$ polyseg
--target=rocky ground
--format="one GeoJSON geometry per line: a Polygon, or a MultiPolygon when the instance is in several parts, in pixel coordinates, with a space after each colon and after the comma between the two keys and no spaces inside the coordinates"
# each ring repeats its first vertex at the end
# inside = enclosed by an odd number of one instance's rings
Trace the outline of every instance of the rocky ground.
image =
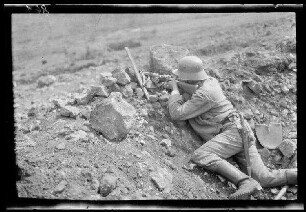
{"type": "MultiPolygon", "coordinates": [[[[258,142],[258,148],[266,166],[272,169],[297,167],[296,152],[297,135],[296,98],[296,51],[295,18],[293,13],[241,14],[153,14],[53,15],[13,14],[13,65],[15,124],[15,144],[16,158],[19,171],[16,183],[19,197],[55,199],[123,200],[164,199],[227,199],[228,195],[235,191],[235,186],[222,177],[198,167],[188,170],[183,167],[193,151],[203,143],[185,124],[171,121],[167,109],[168,91],[165,87],[165,82],[171,74],[171,69],[176,67],[178,59],[185,55],[198,55],[205,63],[205,67],[209,75],[219,80],[226,95],[243,114],[255,131],[256,124],[282,123],[282,144],[274,150],[265,148],[258,142]],[[133,73],[132,65],[124,49],[125,45],[129,48],[145,82],[149,95],[149,100],[146,99],[133,73]]],[[[266,188],[251,199],[273,199],[281,188],[266,188]]],[[[282,198],[290,200],[297,199],[298,186],[291,186],[282,198]]]]}

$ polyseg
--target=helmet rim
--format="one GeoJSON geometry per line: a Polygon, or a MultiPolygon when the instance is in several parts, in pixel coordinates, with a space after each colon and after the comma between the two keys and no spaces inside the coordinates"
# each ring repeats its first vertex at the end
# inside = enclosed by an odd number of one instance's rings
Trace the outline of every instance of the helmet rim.
{"type": "Polygon", "coordinates": [[[208,76],[203,67],[203,63],[202,63],[201,59],[195,56],[188,56],[181,58],[179,61],[178,69],[173,70],[172,73],[177,76],[178,76],[179,79],[186,80],[203,80],[208,78],[208,76]]]}

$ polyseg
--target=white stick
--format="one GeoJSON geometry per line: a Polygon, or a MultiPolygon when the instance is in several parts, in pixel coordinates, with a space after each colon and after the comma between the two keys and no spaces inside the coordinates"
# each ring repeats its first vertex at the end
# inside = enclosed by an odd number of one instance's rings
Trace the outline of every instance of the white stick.
{"type": "Polygon", "coordinates": [[[287,185],[283,187],[274,199],[274,200],[278,200],[285,194],[287,189],[288,189],[288,186],[287,185]]]}

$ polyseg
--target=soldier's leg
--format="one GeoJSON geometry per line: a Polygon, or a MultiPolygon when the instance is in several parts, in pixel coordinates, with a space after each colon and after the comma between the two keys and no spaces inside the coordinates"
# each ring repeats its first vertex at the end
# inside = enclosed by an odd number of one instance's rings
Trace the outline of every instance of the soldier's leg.
{"type": "MultiPolygon", "coordinates": [[[[297,182],[297,170],[293,169],[288,169],[270,170],[265,166],[260,155],[257,150],[255,144],[252,144],[249,149],[250,160],[251,162],[251,167],[252,177],[260,183],[262,187],[272,187],[279,186],[287,184],[296,184],[297,182]]],[[[235,154],[235,158],[237,162],[243,171],[246,173],[246,168],[247,164],[246,163],[244,151],[242,151],[236,155],[235,154]]]]}
{"type": "Polygon", "coordinates": [[[225,177],[238,187],[238,191],[231,195],[230,198],[239,198],[246,195],[250,195],[258,189],[259,185],[255,180],[249,178],[247,175],[225,160],[226,159],[242,151],[242,141],[239,133],[236,128],[232,128],[216,136],[196,150],[192,156],[191,161],[198,165],[215,172],[225,177]]]}
{"type": "Polygon", "coordinates": [[[217,167],[219,162],[223,161],[238,153],[242,151],[242,141],[238,131],[236,128],[232,128],[221,133],[216,136],[204,144],[199,148],[195,150],[191,158],[191,162],[192,161],[199,166],[205,167],[207,170],[215,171],[217,167]]]}

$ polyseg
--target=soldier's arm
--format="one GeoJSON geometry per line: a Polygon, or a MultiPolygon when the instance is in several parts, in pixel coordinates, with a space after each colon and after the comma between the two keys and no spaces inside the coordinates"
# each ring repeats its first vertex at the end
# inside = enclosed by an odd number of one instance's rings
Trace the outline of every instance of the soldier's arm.
{"type": "Polygon", "coordinates": [[[192,95],[191,99],[185,102],[184,103],[183,97],[179,94],[173,94],[170,96],[168,104],[169,110],[170,115],[173,120],[185,120],[193,118],[198,116],[208,111],[212,107],[212,103],[204,96],[199,92],[196,92],[196,93],[192,95]]]}

